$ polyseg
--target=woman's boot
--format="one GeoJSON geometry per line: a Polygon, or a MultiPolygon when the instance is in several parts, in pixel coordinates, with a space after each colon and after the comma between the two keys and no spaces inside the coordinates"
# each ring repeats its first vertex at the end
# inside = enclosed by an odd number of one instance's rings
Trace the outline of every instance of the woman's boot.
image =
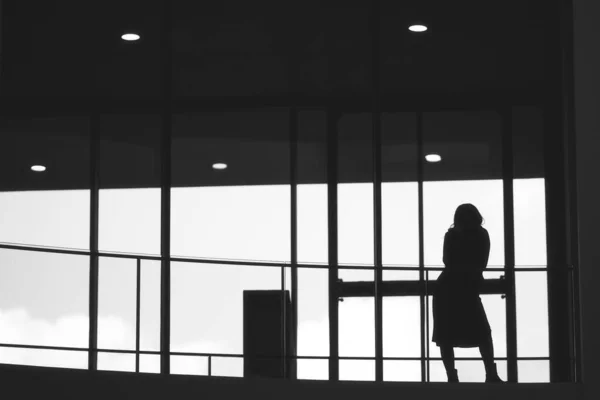
{"type": "Polygon", "coordinates": [[[491,363],[488,367],[486,371],[486,383],[505,383],[500,378],[497,373],[497,368],[495,363],[491,363]]]}
{"type": "Polygon", "coordinates": [[[448,382],[455,383],[459,382],[456,368],[451,370],[447,370],[448,382]]]}

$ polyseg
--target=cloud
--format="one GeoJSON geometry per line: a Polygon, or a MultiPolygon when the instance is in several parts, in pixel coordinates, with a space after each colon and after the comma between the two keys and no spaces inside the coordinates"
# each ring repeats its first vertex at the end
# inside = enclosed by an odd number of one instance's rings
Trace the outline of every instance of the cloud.
{"type": "MultiPolygon", "coordinates": [[[[89,321],[88,316],[76,315],[61,317],[53,321],[49,321],[33,317],[24,309],[14,309],[10,310],[0,310],[0,343],[66,347],[88,347],[89,321]]],[[[87,352],[12,348],[0,347],[0,362],[10,364],[87,369],[87,352]]],[[[107,349],[131,349],[131,338],[135,333],[134,328],[121,318],[113,316],[99,316],[99,347],[107,349]]],[[[173,356],[171,360],[172,373],[208,375],[208,357],[173,356]]],[[[98,359],[98,367],[103,370],[128,371],[135,371],[135,356],[131,354],[100,353],[98,359]]],[[[213,374],[224,376],[243,376],[243,360],[218,357],[213,359],[213,374]]],[[[178,346],[178,352],[196,352],[200,349],[209,349],[215,353],[226,353],[231,352],[224,343],[211,343],[204,341],[194,341],[178,346]]],[[[159,373],[160,367],[160,359],[158,355],[140,355],[140,371],[159,373]]]]}

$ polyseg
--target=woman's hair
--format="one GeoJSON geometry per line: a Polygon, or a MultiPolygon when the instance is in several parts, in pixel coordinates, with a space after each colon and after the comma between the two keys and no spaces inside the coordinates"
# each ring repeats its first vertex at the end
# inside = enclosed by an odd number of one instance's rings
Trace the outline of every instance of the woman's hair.
{"type": "Polygon", "coordinates": [[[481,226],[484,220],[477,208],[473,204],[468,203],[458,206],[455,212],[454,219],[454,223],[450,228],[468,229],[472,229],[477,228],[481,226]]]}

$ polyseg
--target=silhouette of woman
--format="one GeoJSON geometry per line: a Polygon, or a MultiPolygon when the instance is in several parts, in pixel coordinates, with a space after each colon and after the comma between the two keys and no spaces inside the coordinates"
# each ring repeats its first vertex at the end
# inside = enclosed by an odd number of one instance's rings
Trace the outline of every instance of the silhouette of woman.
{"type": "Polygon", "coordinates": [[[444,366],[446,370],[449,382],[458,382],[458,376],[455,367],[454,347],[479,347],[486,371],[486,382],[503,382],[498,376],[496,367],[490,326],[479,295],[479,287],[483,279],[482,272],[487,266],[490,248],[489,233],[482,226],[483,218],[475,206],[471,204],[462,204],[457,209],[454,216],[454,223],[445,235],[444,241],[443,258],[445,268],[437,280],[437,287],[433,296],[433,315],[434,323],[432,340],[439,346],[444,366]]]}

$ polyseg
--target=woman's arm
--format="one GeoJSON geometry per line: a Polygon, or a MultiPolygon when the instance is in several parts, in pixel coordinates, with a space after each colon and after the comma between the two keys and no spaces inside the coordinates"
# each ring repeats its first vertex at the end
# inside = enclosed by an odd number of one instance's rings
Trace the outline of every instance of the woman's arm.
{"type": "Polygon", "coordinates": [[[483,231],[484,233],[484,237],[482,249],[481,262],[482,260],[481,268],[482,270],[486,268],[488,264],[489,259],[490,247],[491,247],[490,243],[490,239],[488,231],[484,229],[483,231]]]}
{"type": "Polygon", "coordinates": [[[449,236],[449,232],[446,232],[445,237],[444,235],[443,252],[443,263],[447,268],[450,261],[450,253],[449,236]]]}

